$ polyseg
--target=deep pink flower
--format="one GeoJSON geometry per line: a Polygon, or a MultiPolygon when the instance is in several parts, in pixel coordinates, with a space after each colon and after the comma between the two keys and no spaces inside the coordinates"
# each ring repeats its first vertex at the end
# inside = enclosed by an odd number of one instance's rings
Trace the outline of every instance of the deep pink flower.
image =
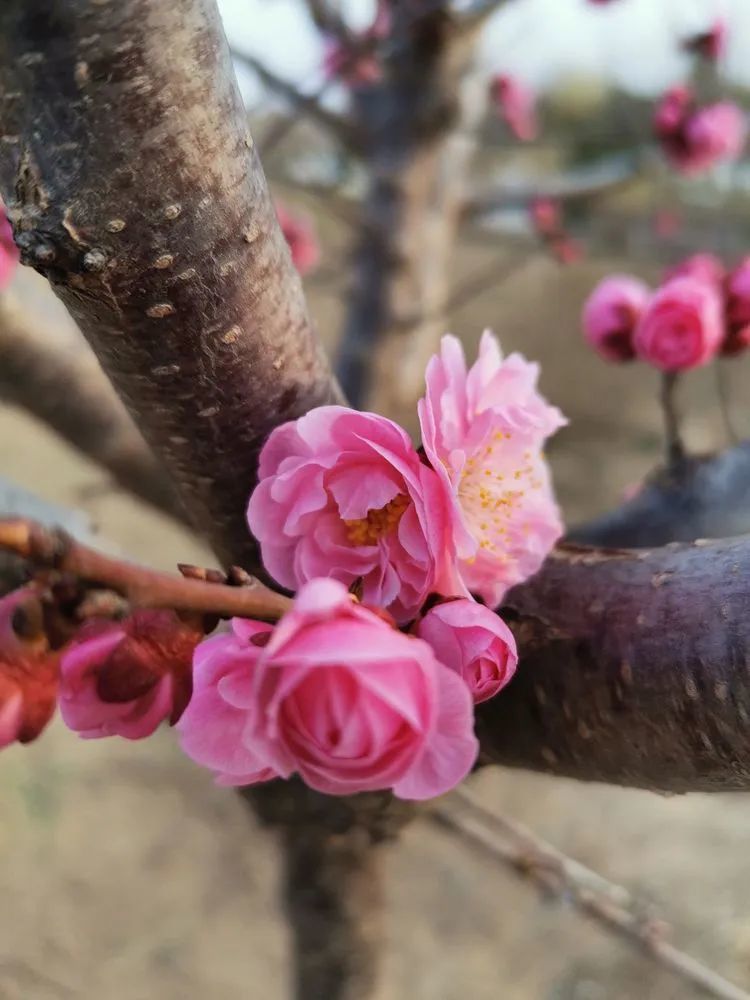
{"type": "Polygon", "coordinates": [[[647,285],[636,278],[626,275],[612,275],[599,283],[585,302],[582,315],[583,332],[588,343],[606,359],[612,361],[624,361],[634,358],[633,332],[651,294],[647,285]]]}
{"type": "Polygon", "coordinates": [[[638,357],[665,371],[680,371],[705,364],[715,356],[724,338],[724,327],[721,298],[716,288],[699,279],[688,277],[674,278],[665,284],[653,295],[636,328],[634,342],[638,357]]]}
{"type": "Polygon", "coordinates": [[[477,361],[467,372],[463,348],[454,336],[443,337],[440,354],[433,357],[427,367],[425,396],[419,403],[419,416],[425,453],[437,471],[452,510],[454,538],[459,559],[459,571],[465,587],[494,608],[508,589],[536,572],[563,529],[550,484],[547,466],[541,451],[545,439],[566,423],[559,410],[549,405],[537,391],[538,368],[516,353],[503,360],[496,338],[487,330],[482,337],[477,361]]]}
{"type": "Polygon", "coordinates": [[[255,623],[235,623],[235,636],[219,636],[204,643],[196,653],[195,686],[200,702],[190,705],[178,726],[186,753],[218,773],[223,783],[239,784],[298,773],[308,785],[322,792],[337,795],[390,788],[402,799],[426,799],[446,792],[466,776],[477,755],[470,693],[457,674],[439,662],[427,642],[401,633],[352,599],[340,582],[318,578],[301,587],[293,606],[262,647],[253,645],[255,623]]]}
{"type": "Polygon", "coordinates": [[[749,346],[750,338],[750,257],[744,257],[728,276],[726,283],[726,314],[728,330],[726,339],[722,347],[722,353],[728,355],[738,354],[743,351],[749,346]]]}
{"type": "Polygon", "coordinates": [[[492,78],[490,91],[499,115],[516,138],[523,142],[535,140],[538,133],[538,124],[536,116],[536,96],[530,88],[517,78],[507,74],[498,74],[492,78]]]}
{"type": "Polygon", "coordinates": [[[172,611],[138,610],[121,622],[91,622],[86,624],[65,651],[61,663],[60,692],[60,711],[66,725],[86,739],[117,735],[134,740],[150,736],[165,719],[175,724],[190,698],[192,654],[203,633],[182,623],[172,611]]]}
{"type": "Polygon", "coordinates": [[[745,115],[737,105],[727,100],[702,107],[696,106],[692,91],[683,85],[673,88],[665,94],[657,107],[654,120],[655,132],[669,161],[680,171],[689,175],[703,172],[720,162],[735,160],[740,156],[746,137],[745,115]]]}
{"type": "Polygon", "coordinates": [[[0,290],[6,287],[10,281],[14,273],[20,257],[20,253],[13,239],[13,231],[4,208],[0,202],[0,290]]]}
{"type": "Polygon", "coordinates": [[[350,585],[362,577],[364,602],[387,608],[400,624],[415,617],[429,592],[456,593],[450,560],[449,511],[436,473],[422,462],[406,432],[393,422],[376,414],[359,412],[339,406],[323,406],[274,430],[265,444],[259,459],[259,482],[249,501],[248,523],[259,544],[266,569],[283,586],[294,589],[312,578],[329,576],[350,585]]]}
{"type": "Polygon", "coordinates": [[[293,264],[300,274],[304,276],[316,268],[320,259],[320,248],[313,220],[304,213],[296,212],[292,213],[282,202],[277,200],[274,204],[280,227],[290,250],[293,264]]]}
{"type": "Polygon", "coordinates": [[[438,604],[430,610],[417,623],[416,634],[430,644],[439,660],[462,677],[469,689],[476,704],[493,697],[509,682],[515,671],[518,659],[515,638],[505,622],[494,611],[472,600],[458,599],[438,604]]]}
{"type": "Polygon", "coordinates": [[[703,57],[711,62],[715,62],[722,58],[726,51],[727,37],[727,30],[726,23],[721,19],[717,19],[712,25],[705,30],[687,39],[684,44],[685,49],[703,57]]]}
{"type": "Polygon", "coordinates": [[[41,626],[42,612],[36,593],[31,585],[14,591],[0,599],[0,750],[14,742],[27,743],[37,738],[52,718],[56,705],[59,654],[50,651],[48,641],[41,626]],[[36,618],[40,624],[38,628],[28,627],[36,618]]]}
{"type": "Polygon", "coordinates": [[[698,253],[690,256],[665,272],[665,281],[680,277],[691,277],[704,281],[720,290],[726,278],[726,270],[722,261],[716,255],[709,253],[698,253]]]}

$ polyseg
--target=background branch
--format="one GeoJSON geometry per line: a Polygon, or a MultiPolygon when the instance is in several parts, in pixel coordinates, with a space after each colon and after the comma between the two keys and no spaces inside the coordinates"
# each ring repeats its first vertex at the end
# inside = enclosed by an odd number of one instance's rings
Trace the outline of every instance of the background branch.
{"type": "Polygon", "coordinates": [[[112,475],[122,487],[157,507],[178,517],[183,515],[169,479],[138,431],[92,353],[82,344],[79,350],[75,344],[64,347],[49,329],[42,329],[11,290],[6,290],[0,297],[0,399],[24,408],[112,475]]]}

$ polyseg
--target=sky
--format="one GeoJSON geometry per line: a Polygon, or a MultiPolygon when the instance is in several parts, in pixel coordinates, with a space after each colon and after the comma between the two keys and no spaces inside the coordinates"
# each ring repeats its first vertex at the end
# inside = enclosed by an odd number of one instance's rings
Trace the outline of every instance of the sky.
{"type": "MultiPolygon", "coordinates": [[[[640,94],[653,95],[684,75],[687,65],[676,41],[722,17],[729,28],[728,52],[722,68],[731,81],[750,86],[750,0],[614,0],[609,5],[595,6],[584,0],[513,0],[488,23],[477,51],[481,67],[488,73],[502,71],[514,73],[539,90],[550,88],[572,74],[595,77],[640,94]]],[[[262,58],[272,70],[310,91],[320,84],[321,43],[317,33],[305,16],[302,0],[218,0],[231,45],[262,58]]],[[[374,0],[343,0],[343,7],[352,24],[366,25],[374,0]]],[[[250,105],[262,100],[263,92],[251,75],[242,74],[243,91],[250,105]]]]}

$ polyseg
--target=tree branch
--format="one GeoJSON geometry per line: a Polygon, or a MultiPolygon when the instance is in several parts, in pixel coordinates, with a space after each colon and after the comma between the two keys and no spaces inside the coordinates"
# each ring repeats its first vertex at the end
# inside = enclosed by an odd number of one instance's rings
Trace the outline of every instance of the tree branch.
{"type": "Polygon", "coordinates": [[[82,350],[60,346],[54,336],[31,321],[27,312],[10,290],[0,295],[0,398],[25,409],[110,473],[121,486],[150,503],[178,517],[182,515],[171,483],[147,446],[93,355],[83,343],[82,350]]]}
{"type": "Polygon", "coordinates": [[[344,116],[329,110],[322,104],[319,95],[305,95],[293,84],[277,75],[254,56],[234,49],[232,53],[233,57],[257,74],[261,81],[266,87],[285,99],[295,110],[309,117],[328,131],[351,153],[361,153],[362,137],[360,131],[354,122],[344,116]]]}
{"type": "Polygon", "coordinates": [[[750,1000],[750,995],[689,954],[678,949],[665,938],[669,927],[652,913],[643,910],[623,887],[613,884],[543,841],[530,831],[504,816],[492,814],[463,795],[450,796],[448,804],[435,809],[432,815],[435,822],[457,836],[472,849],[479,849],[524,877],[530,878],[544,891],[564,898],[604,927],[632,942],[654,961],[709,996],[722,1000],[750,1000]]]}
{"type": "Polygon", "coordinates": [[[308,318],[300,284],[278,225],[244,115],[214,0],[187,0],[177,6],[152,0],[125,0],[118,4],[92,4],[83,0],[7,0],[0,10],[0,184],[25,260],[50,278],[157,455],[163,460],[195,524],[207,532],[224,561],[253,567],[255,551],[245,525],[244,507],[253,484],[258,451],[273,426],[337,396],[308,318]]]}
{"type": "Polygon", "coordinates": [[[522,666],[504,694],[481,705],[477,713],[483,762],[531,768],[582,779],[671,791],[722,791],[750,789],[750,676],[747,671],[750,654],[750,536],[637,551],[559,547],[537,576],[508,594],[504,611],[519,640],[522,666]]]}
{"type": "Polygon", "coordinates": [[[48,569],[114,591],[136,607],[161,608],[216,615],[226,618],[236,616],[276,622],[291,606],[291,600],[251,578],[243,579],[241,587],[196,578],[193,574],[182,576],[156,571],[106,555],[77,541],[63,529],[45,526],[23,518],[0,519],[0,550],[28,561],[36,568],[48,569]]]}

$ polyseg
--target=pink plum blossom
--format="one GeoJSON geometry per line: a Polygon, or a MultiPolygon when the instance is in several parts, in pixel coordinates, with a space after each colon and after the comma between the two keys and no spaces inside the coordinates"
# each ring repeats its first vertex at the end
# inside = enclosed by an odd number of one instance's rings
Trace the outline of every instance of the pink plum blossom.
{"type": "Polygon", "coordinates": [[[439,660],[460,675],[468,686],[475,703],[480,703],[494,696],[509,682],[515,671],[518,659],[515,638],[506,624],[495,612],[472,600],[459,599],[437,604],[418,621],[415,628],[416,634],[430,644],[439,660]]]}
{"type": "Polygon", "coordinates": [[[724,338],[724,326],[721,297],[714,287],[699,279],[688,277],[680,277],[667,282],[654,295],[643,313],[635,331],[634,342],[638,356],[658,368],[667,371],[680,371],[705,364],[715,356],[724,338]]]}
{"type": "Polygon", "coordinates": [[[42,628],[32,629],[33,635],[22,634],[29,629],[19,628],[19,616],[38,618],[41,627],[41,608],[34,587],[28,586],[14,591],[0,599],[0,749],[15,742],[28,743],[37,738],[51,719],[56,706],[59,655],[51,650],[42,628]]]}
{"type": "Polygon", "coordinates": [[[508,74],[498,74],[493,79],[491,85],[491,94],[498,113],[515,137],[524,142],[535,140],[538,133],[538,125],[536,115],[536,95],[529,87],[517,78],[508,74]]]}
{"type": "Polygon", "coordinates": [[[195,697],[178,725],[183,747],[190,757],[213,770],[223,784],[243,784],[298,772],[307,785],[326,794],[340,795],[390,788],[402,799],[427,799],[448,791],[464,778],[476,759],[478,747],[473,731],[472,701],[467,687],[455,672],[438,661],[428,643],[395,629],[353,599],[342,584],[328,578],[307,582],[296,596],[293,607],[270,634],[253,622],[233,622],[233,634],[211,638],[199,646],[195,658],[195,697]]]}
{"type": "Polygon", "coordinates": [[[641,281],[628,275],[613,275],[601,281],[589,296],[583,307],[582,320],[584,335],[588,343],[606,359],[612,361],[625,361],[636,357],[632,340],[635,327],[647,303],[651,293],[647,285],[641,281]]]}
{"type": "Polygon", "coordinates": [[[704,281],[720,290],[726,278],[726,270],[722,261],[716,255],[709,253],[698,253],[688,257],[667,271],[665,275],[665,281],[680,277],[690,277],[704,281]]]}
{"type": "Polygon", "coordinates": [[[701,107],[696,106],[692,91],[684,86],[676,86],[666,93],[660,102],[655,113],[654,124],[656,134],[668,159],[675,168],[688,175],[704,172],[719,162],[736,160],[741,154],[746,138],[746,127],[744,114],[737,105],[729,101],[723,101],[701,107]]]}
{"type": "Polygon", "coordinates": [[[19,251],[15,244],[13,237],[13,231],[2,204],[0,204],[0,290],[8,285],[14,273],[20,257],[19,251]]]}
{"type": "Polygon", "coordinates": [[[277,200],[274,205],[278,221],[285,239],[289,247],[293,263],[300,275],[304,276],[316,268],[320,259],[320,247],[312,218],[303,213],[290,211],[282,202],[277,200]]]}
{"type": "Polygon", "coordinates": [[[443,337],[440,353],[432,358],[427,367],[425,395],[418,408],[425,454],[438,474],[451,509],[460,576],[467,590],[478,595],[490,606],[497,606],[508,589],[536,572],[563,530],[542,450],[545,439],[566,423],[559,410],[549,405],[537,391],[538,368],[516,353],[503,360],[496,338],[487,330],[481,338],[478,361],[467,371],[462,344],[453,336],[443,337]]]}
{"type": "Polygon", "coordinates": [[[66,725],[86,739],[116,735],[133,740],[149,737],[164,720],[176,723],[189,699],[191,686],[190,670],[193,651],[203,633],[182,623],[172,611],[141,610],[135,612],[122,622],[88,622],[65,651],[61,663],[60,692],[60,711],[66,725]]]}
{"type": "Polygon", "coordinates": [[[259,482],[249,501],[248,524],[260,544],[265,569],[282,585],[293,590],[312,578],[329,576],[349,586],[362,578],[364,602],[388,609],[400,624],[414,618],[430,591],[454,594],[457,586],[451,560],[449,507],[437,474],[421,461],[407,433],[393,422],[376,414],[359,412],[339,406],[323,406],[273,430],[262,450],[259,462],[259,482]]]}

